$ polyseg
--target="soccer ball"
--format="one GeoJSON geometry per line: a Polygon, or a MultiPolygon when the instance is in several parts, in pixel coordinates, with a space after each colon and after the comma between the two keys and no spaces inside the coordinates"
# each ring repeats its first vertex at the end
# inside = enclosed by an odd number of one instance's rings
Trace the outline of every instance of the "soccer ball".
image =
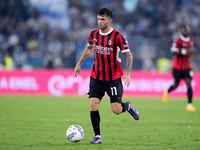
{"type": "Polygon", "coordinates": [[[186,49],[181,49],[181,54],[184,55],[188,52],[187,51],[186,49]]]}
{"type": "Polygon", "coordinates": [[[82,127],[78,125],[72,125],[67,129],[66,133],[66,136],[68,139],[69,140],[72,142],[78,142],[82,140],[84,136],[84,131],[82,127]]]}

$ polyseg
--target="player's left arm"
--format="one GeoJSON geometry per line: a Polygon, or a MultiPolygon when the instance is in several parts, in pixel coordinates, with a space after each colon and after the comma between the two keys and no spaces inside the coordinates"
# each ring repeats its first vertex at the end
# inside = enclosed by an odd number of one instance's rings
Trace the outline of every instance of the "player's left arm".
{"type": "Polygon", "coordinates": [[[198,51],[194,46],[194,41],[192,37],[190,42],[191,46],[190,48],[188,48],[186,55],[197,54],[198,52],[198,51]]]}
{"type": "Polygon", "coordinates": [[[195,54],[199,53],[198,52],[197,48],[193,47],[188,50],[188,55],[195,54]]]}
{"type": "Polygon", "coordinates": [[[133,59],[132,55],[133,54],[129,51],[122,53],[125,55],[126,59],[126,72],[123,77],[125,80],[125,85],[128,87],[129,86],[131,81],[130,74],[131,72],[133,59]]]}
{"type": "Polygon", "coordinates": [[[133,59],[131,51],[130,51],[128,42],[126,38],[122,35],[120,35],[118,39],[118,45],[122,51],[123,55],[124,54],[126,58],[126,71],[123,77],[125,80],[125,85],[128,87],[130,84],[131,80],[130,76],[131,72],[133,59]]]}

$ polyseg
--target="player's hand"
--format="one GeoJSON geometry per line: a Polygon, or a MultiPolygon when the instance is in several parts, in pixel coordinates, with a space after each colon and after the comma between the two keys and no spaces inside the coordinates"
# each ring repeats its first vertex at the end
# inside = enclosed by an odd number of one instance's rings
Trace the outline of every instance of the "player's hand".
{"type": "Polygon", "coordinates": [[[128,87],[129,86],[131,81],[130,74],[131,73],[124,73],[126,74],[122,77],[125,79],[125,85],[128,87]]]}
{"type": "Polygon", "coordinates": [[[193,54],[197,54],[198,52],[198,50],[197,49],[193,47],[193,48],[190,49],[191,53],[193,54]]]}
{"type": "Polygon", "coordinates": [[[74,78],[77,77],[77,73],[80,74],[81,67],[78,65],[77,64],[74,70],[74,78]]]}

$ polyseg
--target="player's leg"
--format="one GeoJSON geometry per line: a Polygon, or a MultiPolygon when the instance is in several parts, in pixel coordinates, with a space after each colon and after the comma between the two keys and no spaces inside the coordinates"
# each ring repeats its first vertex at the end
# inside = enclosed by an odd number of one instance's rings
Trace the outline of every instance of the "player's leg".
{"type": "Polygon", "coordinates": [[[97,98],[90,98],[91,102],[91,108],[90,115],[93,128],[95,135],[96,137],[96,135],[100,135],[100,121],[99,108],[100,100],[97,98]]]}
{"type": "Polygon", "coordinates": [[[101,82],[92,78],[90,78],[90,89],[88,93],[89,97],[91,101],[90,105],[91,105],[90,115],[91,121],[93,128],[94,134],[95,132],[95,137],[93,141],[90,142],[90,144],[97,144],[102,143],[101,137],[100,134],[100,122],[99,105],[101,100],[104,95],[105,91],[103,87],[102,88],[103,84],[99,83],[101,82]]]}
{"type": "Polygon", "coordinates": [[[102,143],[101,137],[100,134],[100,121],[99,108],[100,100],[97,98],[90,98],[91,102],[91,107],[90,116],[93,128],[94,134],[95,132],[95,137],[93,141],[89,142],[92,144],[98,144],[102,143]]]}
{"type": "MultiPolygon", "coordinates": [[[[115,103],[111,103],[111,108],[113,112],[113,113],[118,114],[122,113],[123,107],[121,106],[123,105],[117,102],[113,102],[115,103]]],[[[127,106],[128,106],[128,105],[127,104],[127,106]]]]}
{"type": "Polygon", "coordinates": [[[172,72],[174,80],[174,84],[170,86],[168,90],[167,89],[167,93],[169,93],[178,87],[180,81],[182,77],[182,71],[181,71],[174,69],[173,68],[173,72],[172,72]]]}
{"type": "Polygon", "coordinates": [[[187,91],[188,103],[190,103],[191,105],[192,101],[192,95],[193,97],[191,83],[191,79],[187,78],[183,79],[185,80],[187,87],[187,91]]]}
{"type": "Polygon", "coordinates": [[[119,114],[123,112],[127,111],[137,120],[139,119],[139,115],[138,111],[134,108],[130,102],[123,103],[122,100],[123,90],[123,86],[121,80],[121,78],[119,78],[109,83],[108,87],[107,85],[107,89],[106,91],[110,98],[111,103],[111,107],[112,111],[116,114],[119,114]]]}
{"type": "Polygon", "coordinates": [[[111,107],[112,111],[116,114],[119,114],[126,111],[127,109],[128,111],[128,104],[126,103],[124,103],[121,101],[123,93],[123,86],[121,82],[121,78],[119,78],[113,81],[110,81],[110,84],[109,82],[106,90],[106,91],[108,95],[110,98],[111,103],[111,107]]]}
{"type": "Polygon", "coordinates": [[[132,115],[135,120],[139,120],[139,112],[134,108],[130,102],[122,103],[124,102],[120,103],[118,102],[114,102],[112,103],[111,101],[111,107],[112,111],[116,114],[120,114],[126,111],[127,111],[132,115]]]}
{"type": "Polygon", "coordinates": [[[169,88],[164,91],[162,100],[165,104],[168,100],[168,94],[172,91],[178,87],[181,77],[182,74],[181,71],[179,71],[175,69],[174,68],[172,72],[174,80],[174,84],[169,87],[169,88]]]}
{"type": "Polygon", "coordinates": [[[190,71],[186,71],[186,73],[184,74],[186,74],[184,79],[187,86],[187,92],[188,104],[186,108],[187,111],[191,111],[192,112],[196,111],[196,109],[192,104],[193,93],[191,85],[191,82],[193,74],[192,70],[188,70],[190,71]]]}

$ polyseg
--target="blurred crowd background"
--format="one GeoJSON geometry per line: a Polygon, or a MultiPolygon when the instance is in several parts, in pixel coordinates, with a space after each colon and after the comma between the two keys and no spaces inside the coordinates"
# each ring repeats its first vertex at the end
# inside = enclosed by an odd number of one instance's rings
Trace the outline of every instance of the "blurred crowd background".
{"type": "MultiPolygon", "coordinates": [[[[134,58],[132,70],[142,70],[166,72],[170,71],[172,58],[170,54],[170,50],[173,40],[179,36],[179,26],[182,24],[189,24],[191,31],[191,35],[194,39],[196,47],[200,53],[200,0],[55,0],[43,0],[47,4],[54,2],[60,3],[55,10],[59,12],[61,6],[65,8],[64,14],[66,27],[63,27],[64,23],[59,21],[53,24],[44,16],[49,13],[52,20],[60,16],[48,10],[51,5],[46,5],[43,10],[37,0],[0,0],[0,70],[47,68],[52,69],[69,69],[74,68],[76,63],[80,57],[87,43],[87,38],[90,31],[98,28],[96,19],[98,10],[104,7],[112,9],[114,15],[112,23],[112,27],[116,29],[126,37],[128,41],[134,58]]],[[[190,57],[194,71],[200,71],[200,54],[190,57]]],[[[82,68],[92,68],[93,54],[82,64],[82,68]]],[[[125,69],[125,57],[121,54],[122,63],[122,68],[125,69]]]]}

